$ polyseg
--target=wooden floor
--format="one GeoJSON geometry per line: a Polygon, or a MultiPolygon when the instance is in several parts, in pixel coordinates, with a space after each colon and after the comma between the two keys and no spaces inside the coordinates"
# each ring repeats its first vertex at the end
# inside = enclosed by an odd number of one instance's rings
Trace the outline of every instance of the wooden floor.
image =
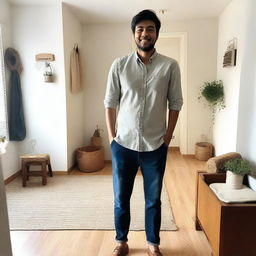
{"type": "MultiPolygon", "coordinates": [[[[196,174],[197,170],[204,170],[206,165],[205,162],[196,160],[194,156],[182,156],[177,149],[170,149],[167,162],[167,166],[165,176],[165,182],[169,195],[175,220],[178,227],[178,231],[161,232],[161,246],[164,256],[211,256],[211,250],[203,231],[195,231],[194,225],[195,211],[195,190],[196,174]]],[[[13,251],[13,256],[106,256],[110,256],[115,245],[114,239],[115,233],[112,231],[83,230],[81,231],[12,231],[11,235],[13,251]]],[[[146,243],[144,231],[134,231],[129,233],[129,241],[130,251],[129,255],[139,256],[146,255],[146,243]]],[[[70,175],[92,175],[111,174],[111,165],[108,163],[104,170],[91,174],[85,174],[78,171],[73,171],[70,175]]]]}

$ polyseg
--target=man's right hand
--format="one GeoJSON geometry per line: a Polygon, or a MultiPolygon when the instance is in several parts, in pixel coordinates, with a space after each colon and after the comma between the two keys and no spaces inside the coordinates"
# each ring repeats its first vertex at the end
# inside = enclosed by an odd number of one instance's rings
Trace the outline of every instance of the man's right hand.
{"type": "Polygon", "coordinates": [[[114,139],[114,137],[109,137],[109,144],[111,144],[114,139]]]}
{"type": "Polygon", "coordinates": [[[116,114],[116,109],[111,108],[107,108],[106,111],[106,121],[108,132],[109,139],[109,143],[111,144],[115,136],[115,130],[116,114]]]}

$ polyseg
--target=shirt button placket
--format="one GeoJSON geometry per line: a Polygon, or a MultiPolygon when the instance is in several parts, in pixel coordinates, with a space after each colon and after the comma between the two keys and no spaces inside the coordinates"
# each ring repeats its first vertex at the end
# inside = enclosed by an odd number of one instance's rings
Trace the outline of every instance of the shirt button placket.
{"type": "Polygon", "coordinates": [[[139,123],[139,139],[138,137],[139,145],[139,151],[143,151],[143,143],[142,139],[143,131],[143,121],[144,117],[145,99],[145,94],[147,79],[147,69],[145,65],[143,64],[142,63],[143,73],[143,83],[141,87],[141,102],[140,106],[139,123]]]}

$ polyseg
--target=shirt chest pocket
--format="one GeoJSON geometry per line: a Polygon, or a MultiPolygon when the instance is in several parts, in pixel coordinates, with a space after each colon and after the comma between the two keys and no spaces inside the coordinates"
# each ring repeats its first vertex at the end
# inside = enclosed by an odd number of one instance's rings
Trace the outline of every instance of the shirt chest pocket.
{"type": "Polygon", "coordinates": [[[156,75],[152,75],[147,81],[147,86],[148,90],[152,90],[157,92],[166,93],[168,86],[168,82],[167,77],[163,75],[158,74],[156,75]]]}
{"type": "Polygon", "coordinates": [[[128,92],[132,93],[136,93],[140,91],[140,88],[143,83],[143,79],[142,78],[130,75],[128,76],[124,76],[120,77],[121,90],[123,94],[128,92]]]}

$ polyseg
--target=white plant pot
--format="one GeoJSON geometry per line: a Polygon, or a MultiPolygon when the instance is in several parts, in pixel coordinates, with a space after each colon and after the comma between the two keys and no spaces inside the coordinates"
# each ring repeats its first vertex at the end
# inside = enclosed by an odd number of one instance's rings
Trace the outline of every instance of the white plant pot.
{"type": "Polygon", "coordinates": [[[48,83],[52,83],[53,81],[53,75],[44,75],[44,81],[48,83]]]}
{"type": "Polygon", "coordinates": [[[234,172],[228,171],[226,173],[226,186],[231,189],[241,189],[243,186],[243,181],[244,175],[239,175],[232,173],[234,172]]]}
{"type": "Polygon", "coordinates": [[[6,140],[4,142],[0,142],[0,154],[4,154],[6,152],[6,148],[8,143],[6,140]]]}

